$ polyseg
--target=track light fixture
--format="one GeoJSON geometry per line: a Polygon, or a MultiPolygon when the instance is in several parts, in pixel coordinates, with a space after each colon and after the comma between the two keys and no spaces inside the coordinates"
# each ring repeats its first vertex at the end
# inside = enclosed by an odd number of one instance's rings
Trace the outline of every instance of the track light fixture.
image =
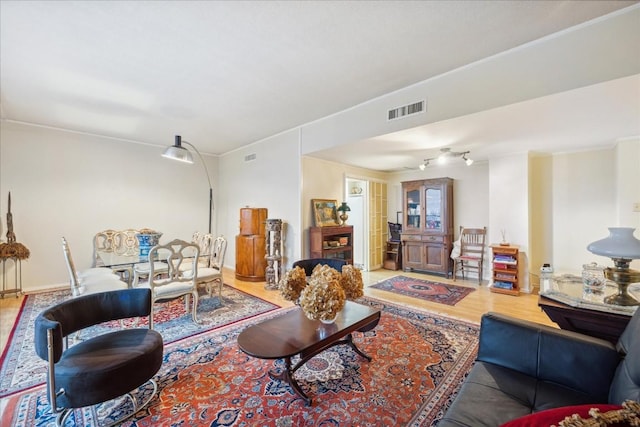
{"type": "Polygon", "coordinates": [[[458,152],[454,152],[449,148],[441,148],[441,153],[436,157],[424,159],[423,163],[419,165],[419,169],[423,170],[434,160],[438,162],[438,164],[443,164],[447,163],[449,159],[454,158],[460,158],[465,161],[466,165],[469,166],[473,164],[474,160],[468,157],[470,151],[458,152]]]}

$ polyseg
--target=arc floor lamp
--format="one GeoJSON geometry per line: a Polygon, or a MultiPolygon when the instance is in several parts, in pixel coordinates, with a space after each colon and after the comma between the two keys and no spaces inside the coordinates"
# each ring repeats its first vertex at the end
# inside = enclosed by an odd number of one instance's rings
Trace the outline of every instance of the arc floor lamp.
{"type": "Polygon", "coordinates": [[[201,154],[195,146],[187,141],[183,140],[180,135],[176,135],[174,145],[167,147],[162,154],[163,157],[190,164],[194,164],[193,156],[189,150],[182,146],[183,143],[192,148],[198,156],[203,166],[207,177],[209,188],[209,212],[208,233],[212,233],[213,194],[211,180],[206,164],[201,154]]]}

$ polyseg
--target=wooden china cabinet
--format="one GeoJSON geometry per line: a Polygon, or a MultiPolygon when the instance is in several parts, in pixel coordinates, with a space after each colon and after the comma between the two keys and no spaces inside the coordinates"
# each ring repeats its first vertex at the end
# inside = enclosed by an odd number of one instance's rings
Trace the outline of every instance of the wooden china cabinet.
{"type": "Polygon", "coordinates": [[[444,275],[448,278],[452,271],[452,262],[450,255],[452,249],[453,233],[453,178],[437,178],[431,179],[402,182],[403,196],[403,229],[401,234],[403,266],[404,271],[410,271],[414,270],[444,275]]]}

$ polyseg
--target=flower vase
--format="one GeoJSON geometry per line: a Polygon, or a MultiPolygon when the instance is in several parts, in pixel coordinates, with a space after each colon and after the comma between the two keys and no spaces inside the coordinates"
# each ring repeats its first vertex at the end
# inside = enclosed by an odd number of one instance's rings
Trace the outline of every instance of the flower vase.
{"type": "Polygon", "coordinates": [[[148,259],[148,255],[151,248],[159,244],[159,240],[163,233],[140,233],[135,235],[139,243],[139,255],[141,259],[148,259]]]}
{"type": "Polygon", "coordinates": [[[338,313],[336,313],[336,314],[333,318],[329,319],[320,319],[320,321],[324,324],[330,324],[334,323],[338,315],[338,313]]]}

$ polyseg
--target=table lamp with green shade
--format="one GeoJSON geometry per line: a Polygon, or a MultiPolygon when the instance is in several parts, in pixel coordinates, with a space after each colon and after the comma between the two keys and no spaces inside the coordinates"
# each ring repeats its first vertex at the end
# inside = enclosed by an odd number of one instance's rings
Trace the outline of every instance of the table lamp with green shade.
{"type": "Polygon", "coordinates": [[[346,213],[351,210],[347,203],[348,202],[342,202],[340,206],[337,209],[338,213],[339,211],[340,213],[339,217],[341,221],[341,225],[345,225],[348,218],[348,214],[346,213]]]}
{"type": "Polygon", "coordinates": [[[586,247],[589,251],[597,255],[605,256],[611,258],[614,262],[615,268],[609,267],[605,269],[605,277],[618,285],[618,293],[605,298],[604,302],[608,304],[627,306],[640,305],[639,301],[628,293],[628,287],[630,284],[640,282],[640,271],[629,269],[630,263],[633,259],[640,259],[640,240],[634,237],[633,233],[635,229],[627,227],[609,227],[609,237],[591,243],[586,247]]]}

